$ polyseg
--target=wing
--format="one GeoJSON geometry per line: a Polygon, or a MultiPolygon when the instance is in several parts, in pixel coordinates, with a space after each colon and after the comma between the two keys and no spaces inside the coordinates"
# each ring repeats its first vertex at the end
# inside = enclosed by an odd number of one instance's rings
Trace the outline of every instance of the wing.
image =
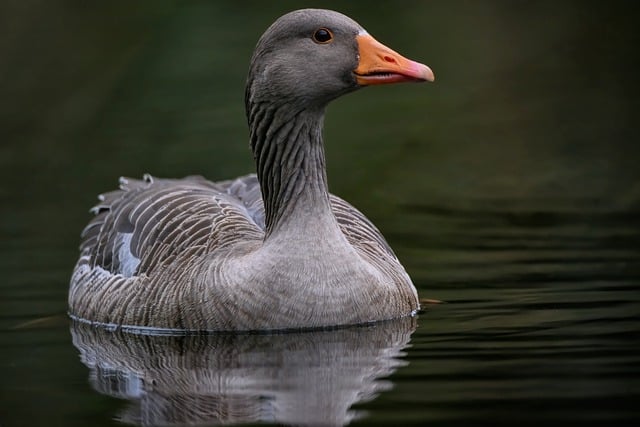
{"type": "MultiPolygon", "coordinates": [[[[159,267],[170,263],[178,257],[197,257],[241,240],[261,240],[264,236],[264,207],[257,177],[252,174],[232,180],[213,183],[197,176],[180,179],[158,179],[146,174],[142,180],[120,178],[120,190],[99,195],[100,203],[91,210],[97,215],[87,226],[82,233],[80,265],[87,264],[92,268],[98,266],[111,273],[129,277],[145,274],[149,275],[159,267]]],[[[350,243],[367,256],[397,259],[377,228],[357,209],[339,197],[330,194],[332,209],[342,231],[350,243]]]]}
{"type": "Polygon", "coordinates": [[[98,266],[112,273],[128,277],[151,273],[161,266],[171,263],[177,256],[196,257],[241,240],[262,239],[264,234],[264,212],[255,199],[255,193],[260,191],[255,176],[242,177],[232,181],[213,183],[201,177],[190,177],[175,180],[157,179],[145,174],[143,180],[120,178],[120,189],[100,196],[100,203],[91,210],[97,215],[82,232],[81,259],[92,267],[98,266]]]}
{"type": "Polygon", "coordinates": [[[395,254],[382,235],[372,222],[367,219],[362,213],[350,204],[337,196],[331,194],[330,199],[332,206],[332,210],[338,222],[342,232],[344,233],[347,239],[354,247],[373,259],[384,259],[391,258],[397,260],[395,254]]]}

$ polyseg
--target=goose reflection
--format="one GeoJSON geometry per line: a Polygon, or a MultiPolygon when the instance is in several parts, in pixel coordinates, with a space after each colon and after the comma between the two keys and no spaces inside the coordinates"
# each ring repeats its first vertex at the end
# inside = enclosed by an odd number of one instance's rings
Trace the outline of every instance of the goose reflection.
{"type": "Polygon", "coordinates": [[[346,425],[364,413],[350,409],[354,404],[372,400],[381,392],[392,387],[392,383],[385,379],[406,362],[400,359],[417,324],[414,317],[365,326],[326,331],[273,334],[235,334],[176,336],[150,336],[110,331],[75,322],[71,325],[72,342],[80,352],[81,360],[90,370],[90,382],[99,393],[127,400],[131,403],[116,417],[122,422],[140,425],[207,424],[228,424],[259,421],[295,425],[346,425]]]}

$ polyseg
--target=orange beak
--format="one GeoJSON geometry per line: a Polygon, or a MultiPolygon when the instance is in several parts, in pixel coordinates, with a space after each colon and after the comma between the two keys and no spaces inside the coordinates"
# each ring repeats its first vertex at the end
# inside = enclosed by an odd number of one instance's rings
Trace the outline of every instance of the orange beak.
{"type": "Polygon", "coordinates": [[[402,82],[419,82],[428,81],[433,82],[435,78],[433,71],[426,65],[407,59],[384,45],[380,43],[371,36],[367,34],[361,34],[356,37],[359,53],[359,62],[357,67],[354,71],[357,82],[361,86],[402,82]]]}

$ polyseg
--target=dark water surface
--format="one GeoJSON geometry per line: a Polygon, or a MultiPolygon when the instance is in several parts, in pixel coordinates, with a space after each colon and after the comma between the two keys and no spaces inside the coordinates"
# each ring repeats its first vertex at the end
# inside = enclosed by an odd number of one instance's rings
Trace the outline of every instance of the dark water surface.
{"type": "Polygon", "coordinates": [[[168,425],[266,422],[301,425],[535,425],[554,422],[570,425],[633,425],[640,419],[640,144],[637,134],[639,103],[637,76],[638,16],[632,2],[364,2],[134,2],[104,2],[99,5],[34,0],[0,5],[0,426],[168,425]],[[202,174],[212,179],[224,179],[252,171],[242,100],[246,66],[255,41],[270,23],[285,11],[308,5],[336,8],[354,17],[382,42],[435,69],[436,84],[370,88],[335,102],[328,111],[325,131],[330,189],[356,205],[379,226],[413,278],[422,297],[445,300],[414,319],[333,331],[272,335],[149,337],[102,331],[71,323],[65,314],[68,280],[77,255],[78,238],[96,194],[114,188],[118,176],[202,174]]]}

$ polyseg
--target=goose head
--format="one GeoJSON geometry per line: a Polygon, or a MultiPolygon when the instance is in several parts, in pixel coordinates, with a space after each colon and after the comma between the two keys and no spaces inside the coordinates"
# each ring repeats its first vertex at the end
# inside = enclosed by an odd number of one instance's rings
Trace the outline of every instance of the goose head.
{"type": "Polygon", "coordinates": [[[434,75],[429,67],[406,58],[377,41],[353,20],[337,12],[317,9],[304,9],[288,13],[273,23],[258,41],[250,65],[245,99],[248,113],[254,104],[273,103],[289,104],[299,110],[317,107],[323,108],[330,100],[364,86],[401,82],[434,81],[434,75]]]}

